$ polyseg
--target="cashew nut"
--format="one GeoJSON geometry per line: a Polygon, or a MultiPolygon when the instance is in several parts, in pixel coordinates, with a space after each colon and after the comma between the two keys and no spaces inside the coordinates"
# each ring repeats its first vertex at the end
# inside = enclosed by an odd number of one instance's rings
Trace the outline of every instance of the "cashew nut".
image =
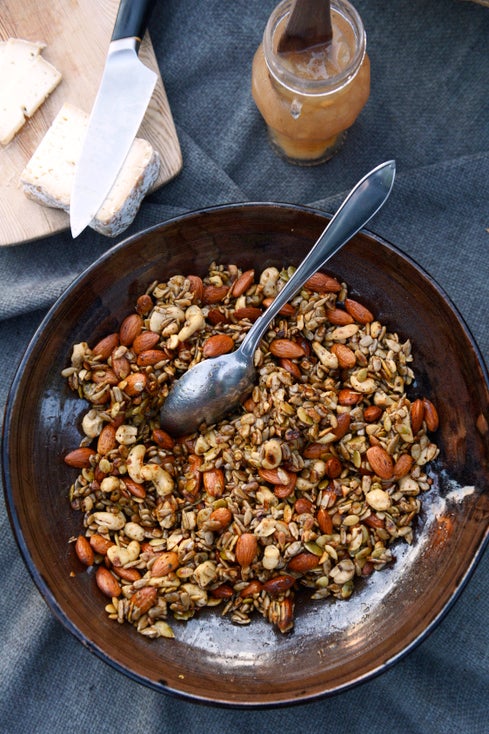
{"type": "Polygon", "coordinates": [[[202,311],[197,305],[192,305],[185,311],[185,324],[178,334],[178,338],[179,342],[184,342],[197,331],[203,328],[205,324],[205,319],[202,311]]]}
{"type": "Polygon", "coordinates": [[[169,473],[158,464],[147,464],[142,466],[140,471],[142,479],[153,482],[154,485],[159,496],[164,496],[169,494],[173,491],[174,485],[173,479],[169,473]]]}
{"type": "Polygon", "coordinates": [[[359,331],[359,327],[357,324],[348,324],[337,327],[330,332],[329,337],[334,341],[339,341],[346,340],[350,338],[359,331]]]}
{"type": "Polygon", "coordinates": [[[137,427],[126,424],[123,424],[117,428],[116,432],[115,437],[118,443],[124,445],[130,445],[135,443],[137,439],[137,427]]]}
{"type": "Polygon", "coordinates": [[[175,305],[164,308],[168,323],[164,324],[161,332],[163,337],[169,336],[178,332],[181,324],[185,321],[185,312],[178,306],[175,305]]]}
{"type": "Polygon", "coordinates": [[[358,392],[365,394],[370,394],[374,393],[377,388],[377,382],[372,378],[367,377],[364,379],[358,379],[364,375],[357,373],[352,373],[350,377],[350,382],[353,389],[358,392]]]}
{"type": "Polygon", "coordinates": [[[126,462],[127,470],[129,475],[132,480],[138,483],[143,483],[144,479],[141,472],[143,466],[143,462],[146,450],[145,446],[142,444],[136,444],[130,449],[126,462]]]}
{"type": "Polygon", "coordinates": [[[281,442],[275,437],[264,442],[261,448],[261,464],[264,469],[273,469],[279,466],[282,461],[282,451],[281,442]]]}
{"type": "Polygon", "coordinates": [[[273,297],[277,295],[278,290],[277,286],[280,275],[279,270],[275,267],[267,267],[261,274],[259,283],[262,287],[263,293],[265,297],[273,297]]]}
{"type": "Polygon", "coordinates": [[[168,306],[155,306],[151,314],[149,325],[150,330],[157,333],[162,333],[163,330],[169,335],[178,331],[178,324],[183,322],[185,318],[185,314],[181,308],[175,305],[168,306]],[[170,325],[172,325],[170,330],[170,325]]]}
{"type": "Polygon", "coordinates": [[[115,544],[109,547],[107,551],[107,556],[113,565],[117,567],[125,566],[127,564],[137,559],[140,553],[140,543],[136,540],[132,540],[127,547],[121,547],[115,544]]]}
{"type": "Polygon", "coordinates": [[[126,522],[126,518],[122,512],[113,513],[106,511],[97,511],[88,518],[88,523],[94,522],[102,528],[109,530],[121,530],[124,526],[126,522]]]}
{"type": "Polygon", "coordinates": [[[97,437],[100,433],[102,429],[104,422],[100,414],[100,412],[94,409],[90,409],[84,416],[82,422],[82,429],[85,435],[91,438],[97,437]]]}
{"type": "Polygon", "coordinates": [[[143,541],[145,537],[145,531],[143,527],[138,523],[130,521],[131,522],[127,522],[124,528],[124,534],[131,540],[135,540],[139,542],[143,541]]]}
{"type": "Polygon", "coordinates": [[[78,369],[81,368],[84,360],[88,351],[88,345],[85,341],[74,345],[72,350],[71,361],[72,366],[78,369]]]}
{"type": "Polygon", "coordinates": [[[337,356],[324,347],[321,343],[315,341],[311,344],[313,349],[320,361],[322,365],[329,369],[334,370],[338,368],[338,360],[337,356]]]}
{"type": "Polygon", "coordinates": [[[336,566],[332,568],[329,575],[332,577],[335,583],[341,585],[348,582],[354,577],[355,573],[355,568],[354,564],[352,560],[347,558],[340,561],[336,566]]]}
{"type": "Polygon", "coordinates": [[[280,552],[278,548],[274,545],[267,545],[264,550],[264,553],[262,561],[263,567],[268,570],[272,570],[276,568],[279,564],[280,560],[280,552]]]}
{"type": "Polygon", "coordinates": [[[100,490],[104,493],[109,494],[120,489],[120,478],[113,476],[108,476],[103,478],[100,484],[100,490]]]}

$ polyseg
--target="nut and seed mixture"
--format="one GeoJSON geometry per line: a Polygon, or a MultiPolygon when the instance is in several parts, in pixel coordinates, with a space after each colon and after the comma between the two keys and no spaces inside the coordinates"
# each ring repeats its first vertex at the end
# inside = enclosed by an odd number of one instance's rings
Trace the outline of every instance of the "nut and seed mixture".
{"type": "Polygon", "coordinates": [[[439,427],[436,408],[426,396],[406,396],[414,377],[410,342],[389,331],[364,305],[349,296],[346,285],[326,273],[316,273],[273,321],[255,356],[258,375],[256,385],[239,410],[214,425],[182,438],[170,437],[159,425],[159,412],[173,381],[198,361],[234,350],[294,270],[269,267],[260,273],[214,262],[205,277],[179,275],[150,285],[117,331],[95,344],[80,343],[73,346],[71,365],[62,372],[72,390],[89,404],[82,421],[83,439],[64,459],[79,472],[70,490],[71,507],[83,513],[83,531],[72,540],[78,560],[93,569],[96,585],[107,598],[106,611],[111,619],[132,624],[147,637],[173,637],[171,619],[188,620],[201,608],[218,606],[236,624],[248,624],[256,611],[284,633],[294,626],[294,594],[304,588],[312,599],[348,599],[358,585],[393,561],[393,541],[411,543],[422,494],[432,485],[425,466],[439,454],[429,435],[439,427]]]}

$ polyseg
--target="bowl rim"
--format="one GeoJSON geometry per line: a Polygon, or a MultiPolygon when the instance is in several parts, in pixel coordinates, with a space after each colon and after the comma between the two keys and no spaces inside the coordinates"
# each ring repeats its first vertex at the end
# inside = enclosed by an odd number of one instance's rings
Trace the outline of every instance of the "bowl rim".
{"type": "MultiPolygon", "coordinates": [[[[220,204],[189,211],[164,220],[128,236],[110,247],[79,273],[70,283],[51,306],[34,332],[24,350],[7,393],[2,430],[2,475],[5,501],[10,524],[23,561],[40,594],[57,620],[87,649],[113,668],[133,680],[159,692],[190,702],[227,708],[256,709],[265,709],[304,704],[336,695],[376,677],[389,669],[426,639],[455,604],[475,570],[489,543],[489,523],[465,571],[458,581],[451,596],[420,634],[390,658],[346,683],[327,691],[276,702],[234,702],[227,700],[211,699],[159,684],[134,672],[113,658],[98,645],[87,638],[58,603],[42,574],[33,561],[15,506],[13,487],[10,478],[9,467],[10,426],[24,370],[46,326],[80,283],[119,251],[143,236],[159,230],[164,227],[203,215],[246,209],[279,209],[316,215],[327,224],[332,215],[324,210],[305,205],[282,202],[258,201],[246,201],[220,204]]],[[[412,257],[397,246],[368,228],[364,228],[359,232],[379,242],[405,260],[427,280],[449,305],[472,347],[482,372],[486,385],[489,390],[489,373],[480,349],[464,317],[440,284],[412,257]]]]}

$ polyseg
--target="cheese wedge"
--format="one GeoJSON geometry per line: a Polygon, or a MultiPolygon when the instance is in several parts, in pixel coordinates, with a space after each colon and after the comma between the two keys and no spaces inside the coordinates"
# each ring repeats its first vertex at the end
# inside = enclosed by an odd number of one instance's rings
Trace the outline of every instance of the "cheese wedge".
{"type": "Polygon", "coordinates": [[[62,77],[60,72],[40,55],[45,46],[43,43],[26,41],[22,39],[10,38],[6,41],[0,42],[0,143],[4,145],[8,144],[25,123],[27,117],[31,117],[60,82],[62,77]]]}
{"type": "MultiPolygon", "coordinates": [[[[73,105],[65,103],[61,109],[22,173],[20,179],[21,186],[26,196],[40,204],[49,207],[60,208],[69,213],[70,198],[74,180],[75,167],[80,155],[89,117],[86,113],[73,105]]],[[[133,221],[140,207],[143,198],[157,179],[160,165],[160,158],[149,142],[140,138],[136,138],[109,194],[96,216],[90,224],[91,228],[107,236],[116,236],[126,229],[133,221]]]]}

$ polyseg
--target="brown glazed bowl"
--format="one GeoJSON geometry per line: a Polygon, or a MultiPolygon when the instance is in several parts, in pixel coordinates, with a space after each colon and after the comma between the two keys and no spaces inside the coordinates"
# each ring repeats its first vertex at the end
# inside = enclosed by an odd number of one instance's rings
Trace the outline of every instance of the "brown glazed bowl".
{"type": "Polygon", "coordinates": [[[3,466],[7,504],[14,533],[30,573],[54,615],[91,651],[118,670],[156,690],[207,703],[247,707],[270,706],[302,702],[338,692],[383,672],[423,639],[434,628],[464,586],[487,542],[489,511],[489,392],[487,371],[471,335],[445,294],[427,274],[395,247],[376,236],[362,231],[329,262],[326,270],[347,282],[354,298],[361,299],[386,325],[412,340],[418,393],[430,396],[439,409],[440,427],[434,438],[442,450],[432,469],[434,487],[425,496],[413,546],[395,546],[396,563],[373,576],[347,601],[301,601],[297,605],[295,630],[283,636],[258,615],[248,627],[235,626],[215,608],[186,623],[172,623],[177,638],[149,640],[132,627],[111,622],[104,611],[105,602],[90,573],[83,570],[67,540],[81,531],[81,515],[71,510],[67,494],[74,475],[62,457],[80,442],[80,420],[86,405],[70,392],[60,372],[69,362],[73,343],[99,337],[113,331],[151,282],[178,273],[203,274],[211,261],[235,263],[244,269],[299,263],[328,222],[324,214],[304,207],[253,203],[218,207],[186,215],[151,228],[116,245],[77,278],[49,312],[27,349],[10,394],[4,427],[3,466]]]}

